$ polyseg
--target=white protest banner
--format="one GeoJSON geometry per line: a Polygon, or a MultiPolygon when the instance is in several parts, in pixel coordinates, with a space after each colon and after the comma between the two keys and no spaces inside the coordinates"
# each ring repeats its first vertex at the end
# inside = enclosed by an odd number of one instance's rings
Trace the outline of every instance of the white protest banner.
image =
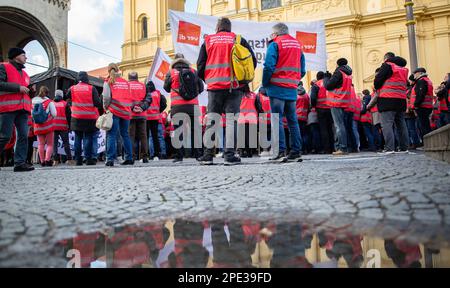
{"type": "Polygon", "coordinates": [[[148,75],[148,79],[152,81],[155,85],[156,89],[160,91],[164,95],[168,98],[169,94],[163,88],[166,75],[169,71],[172,60],[164,51],[158,48],[154,58],[153,64],[148,75]]]}
{"type": "MultiPolygon", "coordinates": [[[[175,11],[170,10],[170,22],[174,46],[176,53],[183,53],[188,60],[192,63],[196,63],[202,45],[206,35],[215,34],[215,28],[217,23],[218,17],[193,14],[175,11]]],[[[326,71],[327,63],[325,21],[316,21],[314,22],[307,22],[287,23],[291,36],[299,40],[303,47],[303,51],[306,59],[306,67],[308,71],[326,71]]],[[[261,22],[232,20],[232,29],[234,33],[242,35],[253,49],[257,58],[259,68],[263,65],[270,39],[269,37],[276,22],[261,22]]]]}

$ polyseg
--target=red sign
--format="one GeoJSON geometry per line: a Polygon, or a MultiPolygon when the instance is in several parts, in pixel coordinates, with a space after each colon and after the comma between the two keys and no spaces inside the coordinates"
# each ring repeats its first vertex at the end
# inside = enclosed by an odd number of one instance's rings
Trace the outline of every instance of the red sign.
{"type": "Polygon", "coordinates": [[[163,60],[157,72],[156,73],[156,77],[162,81],[165,81],[166,74],[169,72],[170,64],[167,62],[163,60]]]}
{"type": "Polygon", "coordinates": [[[178,31],[178,35],[177,42],[179,43],[183,43],[196,46],[199,46],[200,42],[201,32],[201,27],[197,25],[190,23],[182,21],[180,21],[179,24],[178,31]]]}
{"type": "Polygon", "coordinates": [[[299,32],[297,32],[296,35],[297,40],[302,44],[303,53],[316,54],[317,46],[317,33],[299,32]]]}

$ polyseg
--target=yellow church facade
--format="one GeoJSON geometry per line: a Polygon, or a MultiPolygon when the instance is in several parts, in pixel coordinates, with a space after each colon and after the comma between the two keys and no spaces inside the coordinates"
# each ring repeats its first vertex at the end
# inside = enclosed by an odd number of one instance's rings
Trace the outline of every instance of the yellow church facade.
{"type": "MultiPolygon", "coordinates": [[[[330,71],[335,70],[337,58],[346,57],[354,70],[354,82],[358,91],[372,86],[374,70],[381,65],[384,53],[391,51],[409,60],[409,51],[404,0],[256,0],[200,0],[197,13],[206,15],[225,16],[234,19],[257,21],[272,21],[293,22],[325,20],[327,41],[328,67],[330,71]]],[[[125,75],[131,71],[137,71],[143,81],[148,74],[156,50],[159,46],[171,56],[174,54],[168,14],[168,9],[184,11],[184,0],[124,0],[124,39],[121,68],[125,75]]],[[[450,0],[414,0],[416,21],[418,60],[419,66],[427,68],[431,78],[436,84],[441,82],[445,74],[450,72],[450,0]]],[[[308,73],[306,83],[313,79],[315,73],[308,73]]],[[[257,76],[256,85],[262,80],[257,76]]]]}

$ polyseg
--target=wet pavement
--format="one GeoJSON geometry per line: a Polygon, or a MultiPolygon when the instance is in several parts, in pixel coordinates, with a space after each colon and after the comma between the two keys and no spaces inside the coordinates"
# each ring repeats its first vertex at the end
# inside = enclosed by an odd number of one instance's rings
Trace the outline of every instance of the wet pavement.
{"type": "Polygon", "coordinates": [[[265,158],[244,159],[244,166],[226,167],[220,164],[210,167],[199,167],[192,159],[175,166],[169,161],[138,165],[132,168],[76,167],[57,167],[41,169],[30,174],[14,174],[8,169],[1,169],[0,178],[0,266],[39,267],[93,266],[122,267],[385,267],[450,267],[450,251],[447,243],[450,239],[450,165],[427,158],[422,154],[383,156],[366,153],[339,158],[324,156],[306,156],[304,163],[268,164],[265,158]]]}

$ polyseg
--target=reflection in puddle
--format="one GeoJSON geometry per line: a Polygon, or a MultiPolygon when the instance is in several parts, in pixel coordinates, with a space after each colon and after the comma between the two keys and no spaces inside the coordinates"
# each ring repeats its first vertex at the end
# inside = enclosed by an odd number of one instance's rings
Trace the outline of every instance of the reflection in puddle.
{"type": "Polygon", "coordinates": [[[212,221],[194,222],[183,220],[177,220],[159,224],[130,226],[89,234],[80,234],[74,238],[59,242],[55,253],[68,260],[67,267],[98,268],[194,268],[337,268],[360,268],[367,267],[380,268],[399,267],[403,268],[422,267],[450,267],[450,251],[446,242],[437,249],[435,243],[432,247],[425,244],[412,243],[400,237],[389,239],[376,238],[365,235],[355,235],[344,228],[315,230],[312,226],[298,222],[284,223],[249,221],[212,221]]]}

